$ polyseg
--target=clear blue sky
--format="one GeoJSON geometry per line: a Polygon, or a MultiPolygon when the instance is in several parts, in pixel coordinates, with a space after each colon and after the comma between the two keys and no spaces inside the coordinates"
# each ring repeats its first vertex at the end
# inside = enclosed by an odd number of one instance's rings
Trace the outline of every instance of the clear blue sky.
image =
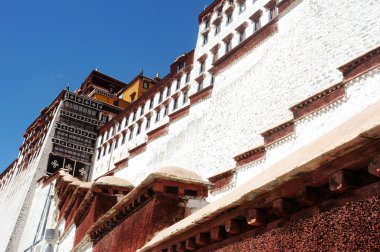
{"type": "Polygon", "coordinates": [[[118,79],[128,82],[143,68],[146,75],[153,76],[159,71],[162,76],[168,73],[170,65],[177,56],[195,47],[198,25],[197,17],[206,5],[210,4],[213,0],[137,0],[115,0],[111,1],[99,0],[40,0],[34,1],[17,0],[13,1],[2,1],[0,9],[0,58],[1,90],[0,107],[1,111],[0,150],[0,173],[18,156],[18,149],[23,140],[22,136],[28,126],[38,115],[40,110],[49,104],[62,89],[70,82],[71,89],[77,88],[92,70],[97,68],[102,72],[118,79]]]}

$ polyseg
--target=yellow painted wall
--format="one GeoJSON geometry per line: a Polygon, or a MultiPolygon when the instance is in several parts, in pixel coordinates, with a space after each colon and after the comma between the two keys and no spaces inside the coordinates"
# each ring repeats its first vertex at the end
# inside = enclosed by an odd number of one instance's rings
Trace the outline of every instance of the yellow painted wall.
{"type": "Polygon", "coordinates": [[[139,78],[137,80],[130,84],[130,86],[123,92],[122,97],[123,100],[128,102],[131,103],[135,101],[144,94],[151,88],[154,86],[153,84],[148,81],[148,89],[145,89],[143,86],[143,79],[139,78]],[[133,101],[131,100],[131,96],[134,92],[136,94],[133,101]]]}
{"type": "Polygon", "coordinates": [[[93,98],[104,103],[105,103],[125,109],[131,103],[128,103],[128,102],[118,98],[112,98],[101,94],[95,93],[97,94],[94,94],[93,98]]]}

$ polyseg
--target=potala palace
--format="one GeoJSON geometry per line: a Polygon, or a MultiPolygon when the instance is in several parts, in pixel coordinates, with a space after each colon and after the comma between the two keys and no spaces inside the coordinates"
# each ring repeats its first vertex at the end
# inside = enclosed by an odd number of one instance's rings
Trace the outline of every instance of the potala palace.
{"type": "Polygon", "coordinates": [[[126,83],[95,70],[88,75],[77,90],[66,89],[56,95],[25,132],[19,155],[0,176],[0,251],[113,251],[139,252],[238,251],[380,251],[380,2],[376,0],[216,0],[199,14],[199,31],[195,49],[179,55],[170,66],[166,76],[147,76],[142,72],[126,83]]]}

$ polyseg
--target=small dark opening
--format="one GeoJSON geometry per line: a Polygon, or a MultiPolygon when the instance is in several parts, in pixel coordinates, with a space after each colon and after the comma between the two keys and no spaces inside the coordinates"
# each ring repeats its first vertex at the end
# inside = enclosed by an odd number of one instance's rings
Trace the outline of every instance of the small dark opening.
{"type": "Polygon", "coordinates": [[[168,186],[166,186],[166,193],[173,194],[179,195],[178,194],[178,187],[168,186]]]}
{"type": "Polygon", "coordinates": [[[193,190],[189,190],[185,189],[184,194],[185,192],[185,196],[187,196],[196,197],[197,195],[197,191],[193,190]]]}

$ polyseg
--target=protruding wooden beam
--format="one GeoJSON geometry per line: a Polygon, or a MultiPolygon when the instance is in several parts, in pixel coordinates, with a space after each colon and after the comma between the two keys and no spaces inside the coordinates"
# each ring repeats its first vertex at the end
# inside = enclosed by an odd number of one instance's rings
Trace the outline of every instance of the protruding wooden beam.
{"type": "Polygon", "coordinates": [[[170,246],[168,249],[164,249],[168,252],[177,252],[176,245],[174,245],[170,246]]]}
{"type": "Polygon", "coordinates": [[[200,233],[196,235],[195,239],[195,243],[201,246],[202,246],[206,245],[210,243],[210,234],[208,233],[200,233]]]}
{"type": "Polygon", "coordinates": [[[225,225],[225,229],[227,233],[233,234],[237,234],[241,233],[241,224],[238,220],[234,219],[229,219],[231,220],[226,221],[225,225]]]}
{"type": "Polygon", "coordinates": [[[373,175],[379,177],[380,177],[380,154],[379,154],[374,157],[374,158],[370,163],[368,167],[368,172],[373,175]]]}
{"type": "Polygon", "coordinates": [[[296,200],[303,205],[307,206],[311,206],[315,204],[318,200],[318,195],[315,189],[312,188],[307,186],[308,187],[305,187],[297,193],[296,200]]]}
{"type": "Polygon", "coordinates": [[[195,242],[195,238],[190,238],[186,240],[186,242],[185,246],[186,250],[194,250],[198,247],[197,246],[195,242]]]}
{"type": "Polygon", "coordinates": [[[280,216],[286,216],[290,214],[293,208],[293,204],[287,200],[283,199],[284,198],[280,198],[278,199],[273,201],[273,205],[272,203],[274,213],[280,216]]]}
{"type": "Polygon", "coordinates": [[[225,235],[225,231],[224,227],[220,226],[218,226],[213,228],[212,228],[210,232],[210,236],[212,240],[217,241],[223,240],[225,235]]]}
{"type": "Polygon", "coordinates": [[[330,175],[329,180],[329,187],[332,192],[337,192],[339,193],[344,192],[353,188],[354,188],[354,181],[355,181],[353,172],[345,170],[340,170],[330,175]]]}
{"type": "Polygon", "coordinates": [[[185,252],[186,250],[185,246],[185,242],[181,242],[176,245],[176,250],[179,252],[185,252]]]}
{"type": "Polygon", "coordinates": [[[266,218],[264,210],[258,209],[248,209],[246,216],[247,223],[252,226],[258,227],[264,225],[266,222],[266,218]]]}

